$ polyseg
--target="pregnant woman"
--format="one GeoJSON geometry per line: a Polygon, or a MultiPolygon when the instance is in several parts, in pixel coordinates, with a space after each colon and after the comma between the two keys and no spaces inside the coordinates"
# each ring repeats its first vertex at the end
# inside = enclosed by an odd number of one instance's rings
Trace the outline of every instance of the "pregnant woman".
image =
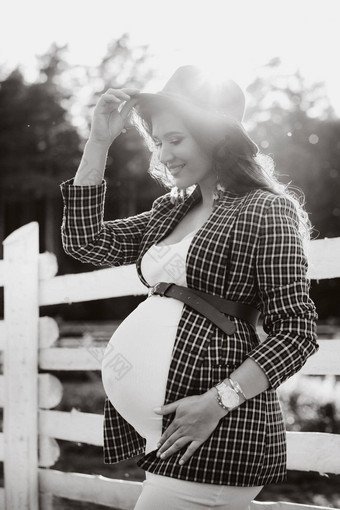
{"type": "Polygon", "coordinates": [[[276,388],[299,370],[310,356],[317,351],[315,306],[309,295],[308,265],[304,247],[310,233],[309,219],[298,199],[275,177],[271,159],[262,155],[242,126],[245,102],[243,91],[233,80],[225,80],[216,87],[197,66],[183,66],[177,70],[160,92],[153,94],[130,89],[109,89],[100,98],[94,110],[90,134],[75,178],[61,184],[64,206],[62,237],[65,252],[80,260],[103,266],[135,264],[139,278],[149,290],[148,297],[129,314],[116,330],[107,346],[102,364],[102,378],[106,396],[104,415],[104,462],[114,463],[143,453],[137,464],[147,472],[135,510],[180,510],[193,509],[246,510],[264,485],[286,481],[286,439],[283,419],[276,388]],[[104,174],[108,148],[124,128],[127,118],[131,118],[152,151],[150,174],[170,190],[155,200],[150,210],[127,218],[103,221],[106,185],[104,174]],[[228,332],[188,302],[182,302],[175,293],[176,285],[224,308],[223,318],[233,327],[228,332]],[[261,312],[267,337],[261,344],[252,320],[261,312]]]}

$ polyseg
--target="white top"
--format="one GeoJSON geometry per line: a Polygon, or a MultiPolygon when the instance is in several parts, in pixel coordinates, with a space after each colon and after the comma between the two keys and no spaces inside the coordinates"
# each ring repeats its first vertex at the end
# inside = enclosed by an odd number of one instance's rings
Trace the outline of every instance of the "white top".
{"type": "MultiPolygon", "coordinates": [[[[184,304],[177,299],[155,295],[151,295],[133,310],[118,327],[108,343],[102,362],[102,380],[106,394],[117,411],[133,426],[142,437],[146,438],[146,454],[155,449],[161,434],[162,416],[153,412],[153,408],[163,404],[173,348],[179,322],[184,304]]],[[[177,243],[166,244],[162,241],[151,246],[141,260],[141,270],[145,279],[150,285],[154,285],[159,281],[173,282],[187,287],[185,267],[187,252],[197,228],[177,243]]]]}

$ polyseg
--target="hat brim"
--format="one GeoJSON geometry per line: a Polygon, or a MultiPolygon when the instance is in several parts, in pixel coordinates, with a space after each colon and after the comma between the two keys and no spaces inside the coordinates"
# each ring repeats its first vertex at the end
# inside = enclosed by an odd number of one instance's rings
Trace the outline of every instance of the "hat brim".
{"type": "Polygon", "coordinates": [[[148,109],[148,104],[152,109],[152,105],[170,105],[173,110],[186,115],[189,116],[197,127],[201,126],[201,131],[212,134],[216,136],[220,135],[235,123],[242,125],[240,121],[234,117],[206,108],[201,107],[186,100],[179,96],[161,91],[157,93],[136,93],[130,101],[137,114],[141,115],[141,110],[144,108],[148,109]]]}
{"type": "Polygon", "coordinates": [[[237,119],[236,117],[222,113],[216,110],[212,110],[211,108],[205,108],[189,101],[185,99],[181,96],[176,94],[161,91],[156,93],[152,93],[144,92],[135,94],[133,97],[136,101],[137,108],[139,103],[144,102],[150,101],[151,103],[155,101],[162,101],[169,102],[187,110],[199,113],[213,116],[216,120],[219,119],[241,122],[241,119],[237,119]]]}

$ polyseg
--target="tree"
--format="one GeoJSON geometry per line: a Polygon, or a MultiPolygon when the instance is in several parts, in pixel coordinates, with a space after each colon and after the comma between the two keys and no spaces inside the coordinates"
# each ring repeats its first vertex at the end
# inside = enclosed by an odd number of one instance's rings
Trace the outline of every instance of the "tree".
{"type": "Polygon", "coordinates": [[[19,69],[15,69],[1,84],[0,93],[0,187],[2,211],[5,222],[2,233],[4,237],[14,229],[29,221],[40,218],[41,222],[43,247],[53,250],[55,246],[54,208],[56,199],[59,195],[58,183],[72,175],[80,155],[79,147],[80,139],[76,130],[66,118],[66,112],[51,89],[40,83],[26,84],[19,69]]]}
{"type": "MultiPolygon", "coordinates": [[[[59,187],[60,182],[73,177],[80,162],[83,146],[88,134],[92,108],[100,95],[110,86],[118,87],[131,86],[142,88],[151,75],[151,70],[147,63],[147,47],[133,48],[126,35],[109,45],[107,53],[100,65],[92,67],[71,66],[64,57],[68,47],[52,45],[46,53],[38,58],[40,77],[35,83],[27,83],[19,67],[6,75],[0,68],[0,76],[5,76],[0,83],[0,189],[1,216],[6,220],[1,222],[1,238],[5,237],[15,229],[30,221],[40,221],[40,249],[56,253],[61,272],[74,272],[93,270],[93,266],[81,264],[65,255],[61,246],[60,229],[62,218],[62,202],[59,187]]],[[[147,209],[159,191],[156,184],[146,172],[148,165],[146,150],[141,139],[133,129],[129,129],[126,134],[121,136],[110,149],[106,177],[109,189],[106,211],[106,216],[111,219],[131,215],[147,209]]],[[[104,314],[105,307],[101,301],[96,308],[92,302],[90,306],[78,305],[79,313],[89,317],[104,314]]],[[[112,304],[106,304],[109,309],[112,314],[112,304]]]]}
{"type": "MultiPolygon", "coordinates": [[[[123,35],[109,43],[105,54],[97,66],[71,65],[67,64],[65,60],[66,46],[59,47],[53,44],[49,51],[39,59],[42,78],[45,84],[52,88],[57,86],[57,92],[61,94],[60,102],[69,113],[69,118],[82,137],[81,150],[89,134],[93,109],[99,98],[108,88],[133,87],[142,89],[155,73],[149,62],[150,58],[147,45],[135,46],[131,43],[128,33],[123,35]]],[[[134,128],[129,128],[126,133],[117,138],[109,151],[107,163],[106,179],[108,188],[106,211],[107,216],[111,218],[129,216],[146,209],[152,201],[161,191],[160,186],[147,173],[149,154],[141,138],[134,128]]]]}
{"type": "MultiPolygon", "coordinates": [[[[340,122],[337,118],[326,94],[323,83],[307,84],[299,71],[293,75],[283,72],[280,59],[273,59],[259,71],[259,74],[247,90],[249,97],[249,104],[245,121],[248,125],[250,133],[259,146],[262,152],[269,154],[274,158],[277,172],[282,182],[301,189],[305,197],[305,206],[314,228],[312,239],[340,236],[340,208],[339,201],[340,179],[340,122]]],[[[325,280],[321,285],[312,287],[320,318],[339,315],[337,304],[340,287],[338,282],[325,280]]]]}
{"type": "Polygon", "coordinates": [[[28,195],[32,198],[51,197],[57,195],[55,182],[69,175],[79,157],[79,145],[80,139],[75,129],[66,119],[66,112],[60,105],[56,98],[44,84],[26,84],[20,72],[17,68],[1,83],[0,96],[0,174],[1,192],[8,202],[28,195]]]}

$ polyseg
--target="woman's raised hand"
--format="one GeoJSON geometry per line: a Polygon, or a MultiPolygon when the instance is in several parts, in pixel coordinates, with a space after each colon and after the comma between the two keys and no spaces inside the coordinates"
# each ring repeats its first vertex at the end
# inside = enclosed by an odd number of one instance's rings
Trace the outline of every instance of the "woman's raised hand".
{"type": "Polygon", "coordinates": [[[124,128],[125,121],[136,101],[132,96],[140,91],[134,88],[127,88],[117,89],[109,88],[99,99],[94,109],[91,126],[89,140],[97,143],[101,143],[109,147],[113,141],[121,132],[124,128]]]}

